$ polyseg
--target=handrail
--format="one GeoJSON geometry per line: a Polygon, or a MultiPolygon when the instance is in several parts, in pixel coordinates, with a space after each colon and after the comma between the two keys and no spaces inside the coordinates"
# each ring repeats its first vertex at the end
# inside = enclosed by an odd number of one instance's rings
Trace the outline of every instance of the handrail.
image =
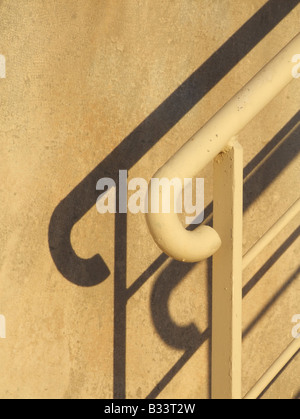
{"type": "MultiPolygon", "coordinates": [[[[293,80],[293,58],[300,49],[300,34],[299,34],[276,56],[220,110],[155,174],[154,178],[164,178],[171,179],[178,178],[182,181],[186,178],[193,178],[212,160],[228,146],[233,138],[270,102],[293,80]]],[[[175,211],[168,213],[152,213],[151,209],[153,204],[159,205],[160,194],[153,190],[154,186],[150,182],[149,189],[149,204],[147,218],[148,227],[157,245],[167,254],[177,260],[189,262],[196,262],[212,256],[221,246],[221,240],[218,233],[212,228],[207,226],[201,226],[194,231],[187,231],[181,223],[175,211]]]]}

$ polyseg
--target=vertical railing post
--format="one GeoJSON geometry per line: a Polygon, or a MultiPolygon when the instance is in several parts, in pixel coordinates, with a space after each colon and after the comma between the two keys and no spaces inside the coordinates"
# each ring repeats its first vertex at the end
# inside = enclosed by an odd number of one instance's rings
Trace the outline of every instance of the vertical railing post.
{"type": "Polygon", "coordinates": [[[243,150],[239,143],[235,142],[216,158],[214,162],[214,227],[222,239],[222,246],[213,258],[212,317],[212,399],[242,399],[241,383],[242,354],[242,236],[243,214],[243,150]]]}

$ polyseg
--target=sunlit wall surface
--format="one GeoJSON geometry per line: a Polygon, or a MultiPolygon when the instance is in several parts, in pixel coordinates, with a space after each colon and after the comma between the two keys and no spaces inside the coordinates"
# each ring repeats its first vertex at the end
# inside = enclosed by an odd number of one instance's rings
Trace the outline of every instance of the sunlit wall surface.
{"type": "MultiPolygon", "coordinates": [[[[300,10],[299,0],[67,0],[61,1],[1,0],[0,7],[0,70],[0,175],[0,312],[1,316],[0,363],[0,398],[210,398],[211,260],[192,265],[172,261],[158,249],[149,233],[143,214],[99,214],[96,207],[98,180],[105,177],[118,181],[119,170],[128,170],[128,180],[139,177],[147,180],[223,105],[299,32],[300,10]]],[[[244,252],[248,250],[299,197],[300,171],[299,147],[300,143],[300,80],[296,79],[238,136],[244,148],[245,185],[244,204],[244,252]]],[[[293,318],[300,313],[299,216],[286,228],[244,273],[244,296],[243,393],[247,392],[292,340],[293,318]]],[[[300,358],[298,354],[262,397],[267,398],[298,398],[300,390],[300,358]]],[[[212,214],[212,169],[210,165],[199,176],[205,179],[205,219],[212,214]]]]}

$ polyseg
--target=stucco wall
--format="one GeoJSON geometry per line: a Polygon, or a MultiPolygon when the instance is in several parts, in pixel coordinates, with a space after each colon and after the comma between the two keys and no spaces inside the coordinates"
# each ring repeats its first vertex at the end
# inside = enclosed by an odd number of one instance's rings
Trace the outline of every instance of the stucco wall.
{"type": "MultiPolygon", "coordinates": [[[[120,169],[129,170],[129,178],[140,177],[147,179],[264,65],[299,32],[300,2],[293,0],[54,0],[1,0],[0,5],[0,53],[7,57],[6,79],[0,79],[1,184],[0,189],[0,313],[6,316],[7,338],[0,340],[0,398],[105,398],[118,397],[209,398],[211,261],[191,265],[174,262],[162,255],[149,234],[143,215],[99,215],[96,210],[96,181],[103,176],[115,177],[120,169]]],[[[299,196],[300,167],[299,152],[299,80],[294,80],[239,136],[244,149],[245,183],[244,252],[256,241],[299,196]]],[[[244,299],[244,320],[243,389],[247,391],[291,340],[292,316],[300,312],[299,238],[299,216],[274,241],[244,273],[247,294],[244,299]]],[[[263,397],[270,398],[298,397],[300,389],[300,359],[298,355],[263,397]]],[[[206,205],[212,200],[212,168],[208,167],[201,175],[205,178],[206,205]]]]}

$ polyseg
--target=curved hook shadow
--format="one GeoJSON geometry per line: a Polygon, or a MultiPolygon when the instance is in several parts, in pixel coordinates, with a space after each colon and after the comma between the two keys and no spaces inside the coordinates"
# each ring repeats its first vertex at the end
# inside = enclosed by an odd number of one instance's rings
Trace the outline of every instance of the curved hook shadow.
{"type": "Polygon", "coordinates": [[[156,330],[165,343],[174,348],[186,351],[198,345],[201,340],[201,333],[194,323],[186,326],[180,326],[173,321],[169,311],[169,302],[171,294],[173,291],[196,264],[189,264],[176,261],[172,261],[161,274],[153,287],[151,297],[151,307],[152,319],[156,330]]]}
{"type": "Polygon", "coordinates": [[[78,220],[74,213],[74,206],[70,204],[73,200],[62,201],[55,210],[51,218],[49,229],[49,246],[53,260],[57,268],[64,277],[79,286],[86,287],[94,286],[102,282],[110,275],[110,271],[103,259],[99,254],[89,259],[81,259],[75,252],[71,243],[71,230],[78,220]],[[57,235],[58,230],[61,234],[57,235]],[[67,207],[69,211],[66,211],[67,207]]]}

